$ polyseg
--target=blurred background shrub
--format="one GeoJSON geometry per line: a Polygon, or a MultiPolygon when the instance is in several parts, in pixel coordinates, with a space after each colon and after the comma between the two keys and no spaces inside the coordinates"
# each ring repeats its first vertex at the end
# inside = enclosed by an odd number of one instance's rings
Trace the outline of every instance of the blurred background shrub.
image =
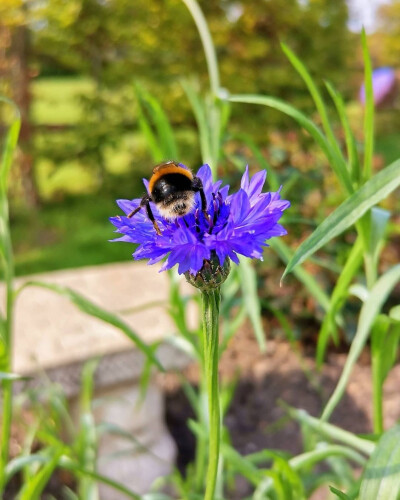
{"type": "MultiPolygon", "coordinates": [[[[145,140],[139,129],[138,88],[144,87],[162,106],[174,127],[180,154],[179,160],[197,169],[201,160],[195,121],[181,83],[182,78],[195,77],[197,86],[207,86],[207,71],[200,39],[189,12],[180,0],[131,1],[127,0],[53,0],[46,2],[34,0],[3,0],[0,6],[0,93],[16,100],[23,117],[18,166],[12,173],[12,226],[17,274],[127,259],[131,256],[124,246],[103,244],[112,235],[106,218],[115,212],[114,198],[137,197],[142,193],[141,177],[147,176],[153,162],[145,140]]],[[[282,98],[307,113],[312,113],[313,104],[301,79],[295,74],[279,46],[284,40],[314,75],[331,81],[345,97],[353,124],[362,134],[362,107],[357,101],[363,68],[358,35],[349,30],[349,8],[345,0],[300,0],[248,1],[223,0],[216,2],[199,2],[209,24],[218,53],[222,84],[233,93],[260,93],[282,98]]],[[[312,219],[337,203],[325,162],[306,133],[292,132],[293,122],[277,111],[255,106],[246,115],[235,105],[230,121],[230,135],[225,138],[221,167],[232,184],[238,179],[234,161],[239,159],[260,166],[252,151],[235,137],[235,131],[246,131],[284,182],[296,171],[306,175],[296,177],[300,216],[312,219]]],[[[395,1],[381,7],[370,43],[374,66],[396,65],[400,36],[400,2],[395,1]]],[[[397,139],[399,125],[395,103],[378,113],[377,167],[400,156],[400,146],[397,139]]],[[[144,113],[149,103],[140,102],[144,113]]]]}

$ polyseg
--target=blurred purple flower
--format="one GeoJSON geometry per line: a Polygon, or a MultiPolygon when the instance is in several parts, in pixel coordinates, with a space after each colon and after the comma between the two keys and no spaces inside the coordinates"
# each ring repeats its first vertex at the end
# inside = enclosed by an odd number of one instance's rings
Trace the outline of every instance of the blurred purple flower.
{"type": "MultiPolygon", "coordinates": [[[[378,106],[384,102],[387,98],[392,96],[396,88],[396,76],[395,72],[392,68],[388,67],[382,67],[373,71],[372,76],[372,80],[374,100],[374,104],[378,106]]],[[[360,102],[365,105],[365,86],[366,85],[362,84],[359,95],[360,102]]]]}
{"type": "MultiPolygon", "coordinates": [[[[179,275],[188,272],[195,275],[203,266],[204,260],[210,260],[212,255],[217,255],[221,266],[227,257],[239,264],[238,253],[247,257],[262,259],[264,247],[268,246],[265,241],[276,236],[286,235],[286,231],[278,222],[286,208],[290,206],[289,201],[280,199],[280,191],[261,193],[266,177],[266,171],[257,172],[250,181],[248,166],[241,180],[241,189],[236,193],[228,196],[229,186],[221,187],[222,181],[213,182],[211,170],[208,165],[203,165],[196,174],[202,181],[207,202],[208,222],[202,212],[199,196],[196,194],[196,206],[194,212],[173,221],[162,218],[152,202],[151,207],[162,234],[158,236],[144,209],[140,211],[132,218],[122,216],[110,217],[111,222],[123,236],[111,241],[122,241],[140,244],[132,256],[136,259],[149,259],[149,264],[153,264],[167,257],[160,271],[168,270],[177,264],[179,275]]],[[[127,215],[140,204],[140,199],[116,201],[118,205],[127,215]]]]}

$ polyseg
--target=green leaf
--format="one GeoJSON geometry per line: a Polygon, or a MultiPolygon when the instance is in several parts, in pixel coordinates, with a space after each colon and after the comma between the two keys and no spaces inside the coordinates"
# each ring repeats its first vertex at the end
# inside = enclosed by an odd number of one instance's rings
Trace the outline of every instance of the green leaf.
{"type": "Polygon", "coordinates": [[[342,97],[329,82],[325,82],[328,91],[336,107],[345,135],[345,136],[349,167],[352,181],[358,186],[361,180],[361,172],[356,141],[350,126],[346,111],[344,102],[342,97]]]}
{"type": "Polygon", "coordinates": [[[216,53],[211,34],[209,30],[208,25],[203,13],[198,4],[195,0],[183,0],[183,1],[190,12],[196,25],[202,42],[204,53],[206,58],[208,73],[210,81],[211,92],[216,96],[217,96],[220,89],[219,71],[216,53]]]}
{"type": "Polygon", "coordinates": [[[59,466],[64,469],[71,471],[77,475],[81,475],[89,477],[97,481],[107,485],[120,492],[126,495],[126,497],[135,500],[141,500],[141,496],[133,492],[127,488],[123,485],[109,478],[97,473],[83,468],[68,457],[62,456],[59,462],[59,466]]]}
{"type": "Polygon", "coordinates": [[[226,461],[229,465],[232,468],[238,473],[244,477],[252,484],[256,487],[263,478],[263,473],[249,461],[230,446],[226,444],[221,444],[221,451],[226,461]]]}
{"type": "Polygon", "coordinates": [[[332,457],[344,457],[360,465],[364,465],[366,460],[361,454],[348,447],[340,445],[332,445],[319,442],[317,446],[317,449],[297,455],[289,460],[290,465],[295,470],[314,467],[317,463],[332,457]]]}
{"type": "Polygon", "coordinates": [[[367,464],[361,483],[359,498],[363,500],[398,500],[400,497],[400,425],[397,425],[383,434],[376,446],[375,450],[367,464]]]}
{"type": "Polygon", "coordinates": [[[290,462],[271,451],[271,457],[274,461],[272,471],[264,471],[264,473],[267,477],[260,482],[254,493],[253,500],[262,500],[266,498],[266,494],[274,486],[277,493],[282,500],[305,500],[304,488],[298,473],[292,468],[290,462]]]}
{"type": "Polygon", "coordinates": [[[375,444],[367,439],[361,438],[351,432],[342,429],[332,424],[323,421],[310,415],[304,410],[300,410],[289,407],[287,405],[283,405],[286,409],[291,417],[299,422],[308,426],[322,436],[331,440],[332,439],[338,441],[367,455],[371,455],[375,447],[375,444]]]}
{"type": "Polygon", "coordinates": [[[283,101],[273,97],[260,95],[245,94],[243,95],[233,95],[229,96],[229,101],[239,103],[264,105],[280,111],[296,120],[314,139],[321,148],[338,178],[342,184],[346,189],[349,194],[354,191],[348,170],[342,168],[342,161],[335,150],[319,128],[307,117],[302,113],[292,106],[283,101]]]}
{"type": "Polygon", "coordinates": [[[153,493],[148,493],[142,496],[141,499],[142,500],[172,500],[172,497],[169,496],[163,493],[160,493],[157,492],[153,493]]]}
{"type": "Polygon", "coordinates": [[[380,253],[382,246],[383,240],[386,230],[390,216],[390,212],[384,209],[377,207],[373,207],[371,211],[371,230],[369,246],[369,253],[374,263],[376,268],[378,263],[380,253]]]}
{"type": "Polygon", "coordinates": [[[9,105],[13,108],[14,118],[7,132],[4,148],[0,164],[0,189],[5,193],[7,188],[8,174],[13,160],[13,156],[18,140],[21,123],[20,111],[14,102],[0,95],[0,102],[3,102],[9,105]]]}
{"type": "Polygon", "coordinates": [[[332,486],[329,486],[331,492],[335,494],[339,499],[344,500],[351,500],[351,498],[343,492],[332,486]]]}
{"type": "Polygon", "coordinates": [[[364,79],[365,93],[365,106],[364,129],[364,180],[370,180],[372,173],[372,165],[374,145],[374,98],[373,94],[372,71],[371,61],[367,44],[367,38],[364,28],[362,31],[362,44],[365,75],[364,79]]]}
{"type": "Polygon", "coordinates": [[[322,364],[328,340],[331,334],[335,339],[336,335],[336,325],[335,318],[348,295],[348,289],[351,282],[362,262],[363,256],[363,244],[361,238],[358,238],[352,248],[346,262],[340,275],[332,292],[328,311],[322,323],[318,338],[316,360],[317,358],[317,366],[320,368],[322,364]]]}
{"type": "Polygon", "coordinates": [[[192,81],[186,80],[182,80],[182,85],[193,111],[197,124],[200,142],[201,157],[204,164],[209,164],[212,170],[214,176],[216,172],[216,165],[214,165],[213,159],[211,134],[212,132],[210,127],[208,121],[205,105],[198,93],[192,81]]]}
{"type": "Polygon", "coordinates": [[[79,500],[79,498],[71,489],[66,486],[63,486],[62,490],[63,500],[79,500]]]}
{"type": "Polygon", "coordinates": [[[155,161],[159,161],[172,159],[173,160],[179,157],[176,143],[174,133],[168,118],[163,110],[159,101],[140,85],[135,85],[136,94],[138,99],[140,115],[139,118],[144,121],[141,123],[143,132],[148,140],[151,151],[154,155],[155,161]],[[149,134],[152,129],[150,123],[153,123],[157,134],[156,136],[149,134]],[[146,119],[143,106],[145,106],[150,117],[150,121],[146,119]]]}
{"type": "Polygon", "coordinates": [[[400,324],[389,317],[385,315],[378,315],[371,332],[371,343],[372,359],[376,358],[379,368],[380,384],[383,384],[388,374],[394,365],[397,357],[397,353],[400,337],[400,324]]]}
{"type": "Polygon", "coordinates": [[[18,496],[18,500],[40,500],[40,496],[51,476],[58,464],[59,459],[63,453],[64,449],[62,445],[51,450],[51,455],[47,463],[40,469],[36,473],[29,481],[23,485],[18,496]]]}
{"type": "Polygon", "coordinates": [[[265,334],[261,319],[261,305],[259,299],[257,285],[257,276],[250,262],[247,258],[240,257],[240,265],[238,266],[238,270],[242,292],[243,301],[248,315],[253,327],[256,338],[261,352],[265,352],[266,347],[265,334]]]}
{"type": "Polygon", "coordinates": [[[130,326],[114,314],[98,306],[77,292],[67,287],[59,285],[36,281],[28,281],[16,292],[19,293],[26,287],[32,286],[44,288],[52,291],[67,298],[79,308],[80,310],[89,315],[97,318],[120,329],[147,357],[151,359],[154,364],[161,370],[164,371],[164,369],[159,361],[155,356],[151,348],[144,343],[140,338],[130,327],[130,326]]]}
{"type": "Polygon", "coordinates": [[[41,453],[22,456],[19,456],[9,461],[5,469],[5,482],[8,483],[12,477],[26,467],[35,464],[42,464],[47,462],[48,458],[43,454],[43,450],[41,450],[41,453]]]}
{"type": "Polygon", "coordinates": [[[345,177],[349,174],[346,170],[346,164],[330,123],[327,111],[321,95],[311,76],[302,62],[291,50],[288,46],[281,42],[281,46],[284,52],[305,83],[313,99],[321,119],[322,125],[329,141],[331,145],[336,151],[338,162],[338,167],[342,172],[342,176],[345,177]]]}
{"type": "Polygon", "coordinates": [[[300,245],[288,264],[282,277],[282,279],[298,265],[301,263],[332,239],[340,234],[350,227],[357,221],[372,207],[384,199],[400,185],[400,160],[398,160],[378,173],[348,198],[318,226],[316,230],[300,245]]]}
{"type": "Polygon", "coordinates": [[[28,380],[32,377],[26,376],[24,376],[8,372],[0,372],[0,381],[4,380],[15,381],[21,380],[24,381],[28,380]]]}
{"type": "MultiPolygon", "coordinates": [[[[97,432],[96,425],[92,411],[92,404],[94,384],[94,375],[100,359],[94,359],[85,363],[82,372],[81,380],[80,403],[80,413],[79,432],[77,436],[76,449],[79,462],[84,469],[94,471],[96,466],[97,446],[97,432]]],[[[98,500],[98,491],[97,484],[92,478],[84,476],[79,476],[78,481],[78,489],[79,497],[92,500],[98,500]]]]}
{"type": "Polygon", "coordinates": [[[367,340],[372,326],[384,303],[389,295],[400,279],[400,264],[388,270],[385,274],[380,277],[371,290],[367,299],[361,308],[357,330],[354,338],[340,378],[338,383],[323,412],[321,419],[325,420],[329,418],[338,403],[343,395],[351,374],[352,369],[363,349],[367,340]]]}
{"type": "Polygon", "coordinates": [[[154,162],[158,163],[164,160],[165,158],[155,133],[153,130],[150,122],[146,116],[141,102],[138,97],[138,121],[139,127],[147,143],[148,149],[152,156],[154,162]]]}

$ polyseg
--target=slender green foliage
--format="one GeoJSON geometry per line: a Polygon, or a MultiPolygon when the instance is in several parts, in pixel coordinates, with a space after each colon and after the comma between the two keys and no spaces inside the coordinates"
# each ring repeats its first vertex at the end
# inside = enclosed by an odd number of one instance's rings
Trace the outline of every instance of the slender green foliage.
{"type": "Polygon", "coordinates": [[[364,471],[361,484],[359,498],[363,500],[397,500],[399,497],[400,471],[399,467],[400,459],[400,426],[398,424],[382,435],[364,471]]]}
{"type": "Polygon", "coordinates": [[[339,381],[323,412],[321,419],[326,421],[330,416],[343,395],[352,370],[367,340],[373,324],[383,305],[389,295],[393,289],[400,280],[400,264],[388,270],[384,275],[382,275],[370,291],[367,299],[363,305],[361,310],[356,334],[353,341],[344,367],[339,381]]]}
{"type": "Polygon", "coordinates": [[[298,265],[323,246],[332,239],[337,236],[357,222],[364,214],[378,203],[384,199],[400,185],[400,160],[398,160],[381,171],[368,181],[358,190],[349,197],[317,227],[317,228],[299,247],[289,262],[282,277],[282,279],[298,265]]]}
{"type": "MultiPolygon", "coordinates": [[[[12,348],[13,308],[14,301],[13,290],[14,266],[11,239],[9,227],[9,215],[7,195],[8,176],[13,159],[13,154],[17,144],[21,122],[19,111],[11,101],[1,98],[0,100],[11,106],[14,116],[6,136],[5,145],[0,164],[0,244],[1,266],[6,289],[5,317],[0,317],[2,327],[0,342],[0,371],[6,374],[11,372],[12,348]]],[[[0,472],[0,495],[2,495],[5,485],[5,470],[9,456],[9,446],[12,416],[12,388],[13,378],[5,375],[1,381],[3,391],[2,406],[1,433],[0,472]]]]}
{"type": "Polygon", "coordinates": [[[364,84],[365,88],[365,106],[364,129],[364,167],[363,176],[365,181],[370,180],[372,173],[372,165],[374,146],[374,102],[372,78],[372,66],[367,44],[367,38],[365,30],[363,28],[361,37],[362,41],[363,55],[365,74],[364,84]]]}

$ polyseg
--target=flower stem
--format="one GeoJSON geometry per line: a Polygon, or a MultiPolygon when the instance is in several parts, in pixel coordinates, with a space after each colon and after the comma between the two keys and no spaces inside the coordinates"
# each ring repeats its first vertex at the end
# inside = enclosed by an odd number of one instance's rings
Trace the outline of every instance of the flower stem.
{"type": "Polygon", "coordinates": [[[220,288],[213,289],[202,292],[203,317],[204,355],[204,363],[208,395],[209,411],[209,458],[206,482],[205,500],[214,500],[214,495],[217,479],[220,444],[220,413],[218,379],[218,363],[219,359],[218,354],[219,339],[218,328],[220,296],[220,288]]]}
{"type": "MultiPolygon", "coordinates": [[[[205,471],[207,456],[207,443],[206,436],[198,435],[196,441],[195,470],[195,491],[199,492],[203,490],[205,471]]],[[[200,380],[199,393],[199,400],[200,402],[198,416],[198,420],[201,426],[205,428],[207,423],[206,411],[203,407],[203,399],[207,400],[207,390],[205,382],[204,366],[202,366],[202,375],[200,380]]]]}

